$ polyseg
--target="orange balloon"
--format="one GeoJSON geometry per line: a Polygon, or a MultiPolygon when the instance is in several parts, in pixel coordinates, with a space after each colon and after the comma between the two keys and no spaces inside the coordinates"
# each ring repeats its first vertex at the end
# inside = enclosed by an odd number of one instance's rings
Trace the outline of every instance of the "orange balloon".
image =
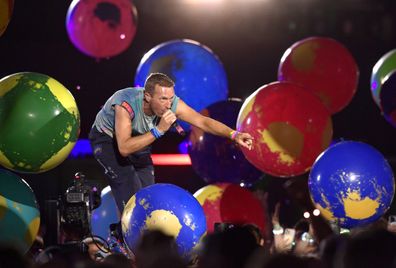
{"type": "Polygon", "coordinates": [[[11,18],[12,13],[14,4],[14,0],[0,0],[0,36],[4,33],[8,25],[11,18]]]}

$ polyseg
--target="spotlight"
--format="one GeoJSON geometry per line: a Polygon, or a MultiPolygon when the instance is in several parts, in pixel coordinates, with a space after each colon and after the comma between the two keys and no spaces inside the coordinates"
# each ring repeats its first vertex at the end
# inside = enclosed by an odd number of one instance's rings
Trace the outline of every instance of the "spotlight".
{"type": "Polygon", "coordinates": [[[313,212],[314,217],[315,216],[319,216],[320,214],[320,210],[318,209],[314,209],[313,212]]]}

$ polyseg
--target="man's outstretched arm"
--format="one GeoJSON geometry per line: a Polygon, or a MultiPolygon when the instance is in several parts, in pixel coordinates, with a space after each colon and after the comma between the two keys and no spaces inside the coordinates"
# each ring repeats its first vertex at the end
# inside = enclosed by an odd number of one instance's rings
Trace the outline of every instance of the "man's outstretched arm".
{"type": "Polygon", "coordinates": [[[234,140],[239,145],[248,149],[252,149],[253,141],[252,136],[248,133],[238,132],[234,130],[222,123],[209,117],[204,116],[188,106],[185,102],[180,99],[177,108],[176,113],[176,117],[188,123],[203,130],[204,131],[214,135],[230,138],[234,140]]]}

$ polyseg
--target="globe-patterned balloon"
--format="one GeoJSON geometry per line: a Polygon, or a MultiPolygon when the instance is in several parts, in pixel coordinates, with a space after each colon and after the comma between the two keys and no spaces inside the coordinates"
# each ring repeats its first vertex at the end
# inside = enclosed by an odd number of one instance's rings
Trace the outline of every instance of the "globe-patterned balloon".
{"type": "MultiPolygon", "coordinates": [[[[192,162],[192,166],[196,173],[204,180],[209,183],[222,182],[240,183],[241,182],[252,183],[259,179],[262,173],[247,161],[241,150],[234,142],[227,138],[220,137],[204,132],[198,128],[192,127],[189,137],[189,141],[188,152],[192,162]]],[[[210,105],[205,109],[200,112],[205,116],[208,116],[225,124],[234,129],[236,125],[237,116],[242,105],[241,100],[232,99],[225,101],[220,101],[210,105]]]]}
{"type": "Polygon", "coordinates": [[[23,179],[11,172],[0,168],[0,228],[1,232],[0,239],[0,244],[14,247],[24,254],[29,250],[38,232],[40,224],[40,213],[35,196],[31,188],[23,179]]]}
{"type": "Polygon", "coordinates": [[[101,190],[101,202],[100,206],[92,211],[91,220],[91,230],[94,235],[102,237],[103,239],[107,239],[110,234],[110,227],[109,229],[110,224],[117,223],[120,221],[120,216],[115,201],[114,197],[110,188],[110,186],[107,186],[101,190]]]}
{"type": "Polygon", "coordinates": [[[2,36],[6,29],[8,25],[11,18],[12,13],[14,4],[14,0],[0,0],[0,36],[2,36]]]}
{"type": "Polygon", "coordinates": [[[368,224],[377,220],[387,211],[391,204],[394,196],[395,189],[393,173],[391,168],[387,161],[381,153],[370,145],[361,142],[351,141],[343,141],[332,146],[322,153],[315,162],[309,175],[308,184],[311,198],[316,207],[321,211],[321,215],[326,219],[337,224],[341,227],[346,228],[352,228],[368,224]]]}
{"type": "MultiPolygon", "coordinates": [[[[148,75],[153,72],[159,72],[164,73],[173,79],[175,83],[175,93],[184,101],[195,110],[200,111],[209,105],[218,101],[225,100],[228,96],[228,84],[226,74],[223,66],[221,62],[214,52],[207,47],[195,41],[183,39],[184,40],[175,40],[159,44],[146,53],[140,62],[135,75],[135,85],[139,86],[143,86],[148,75]]],[[[186,130],[190,129],[188,125],[182,122],[181,124],[186,130]]]]}
{"type": "Polygon", "coordinates": [[[374,102],[378,105],[379,108],[382,108],[380,94],[381,96],[382,86],[387,76],[392,72],[396,70],[396,49],[390,51],[384,55],[377,61],[372,70],[371,79],[371,91],[374,102]]]}
{"type": "Polygon", "coordinates": [[[64,86],[54,79],[44,74],[26,72],[13,74],[0,80],[0,164],[7,168],[20,172],[29,173],[40,173],[54,168],[65,160],[74,146],[78,138],[80,122],[79,112],[73,96],[64,86]]]}
{"type": "Polygon", "coordinates": [[[68,9],[66,20],[66,27],[69,38],[76,48],[87,55],[96,58],[107,58],[118,55],[127,49],[130,45],[135,36],[137,27],[137,14],[136,9],[131,0],[73,0],[68,9]]]}
{"type": "Polygon", "coordinates": [[[381,108],[383,115],[388,122],[393,126],[396,127],[396,68],[395,70],[389,73],[382,81],[383,81],[380,94],[380,102],[381,108]]]}
{"type": "Polygon", "coordinates": [[[191,258],[195,249],[199,243],[201,238],[206,233],[206,226],[205,215],[201,206],[194,196],[185,190],[175,185],[159,183],[144,188],[140,190],[129,200],[124,209],[121,219],[123,236],[126,243],[131,251],[134,252],[141,237],[145,230],[160,230],[169,235],[175,237],[180,254],[187,259],[191,258]]]}
{"type": "Polygon", "coordinates": [[[319,154],[330,145],[332,134],[332,121],[329,111],[319,99],[307,90],[296,84],[285,82],[275,82],[261,87],[246,99],[239,113],[237,123],[237,130],[250,133],[254,137],[253,150],[241,149],[249,162],[265,173],[278,177],[288,177],[300,175],[308,171],[319,154]]]}
{"type": "Polygon", "coordinates": [[[299,84],[319,97],[329,110],[333,114],[341,110],[349,104],[355,94],[357,89],[359,72],[357,65],[352,55],[344,46],[334,39],[319,37],[310,37],[297,42],[287,49],[283,55],[278,70],[278,80],[293,82],[299,84]]]}
{"type": "Polygon", "coordinates": [[[248,224],[252,224],[258,227],[264,235],[266,228],[266,212],[260,201],[248,189],[240,187],[239,185],[228,183],[216,183],[205,186],[194,193],[194,197],[199,201],[203,208],[205,213],[208,233],[213,233],[215,223],[230,223],[238,225],[248,224]]]}

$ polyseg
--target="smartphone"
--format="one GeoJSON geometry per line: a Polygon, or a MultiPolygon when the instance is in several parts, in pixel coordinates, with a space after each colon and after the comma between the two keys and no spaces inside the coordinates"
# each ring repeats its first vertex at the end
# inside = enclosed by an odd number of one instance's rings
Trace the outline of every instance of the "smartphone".
{"type": "Polygon", "coordinates": [[[295,238],[295,233],[296,233],[295,229],[290,228],[286,228],[284,232],[284,237],[286,241],[288,241],[293,242],[295,238]]]}
{"type": "Polygon", "coordinates": [[[219,232],[223,232],[227,230],[231,229],[235,227],[235,225],[231,223],[221,222],[215,222],[214,225],[214,232],[218,233],[219,232]]]}
{"type": "Polygon", "coordinates": [[[396,215],[389,215],[388,219],[388,223],[394,225],[396,225],[396,215]]]}
{"type": "Polygon", "coordinates": [[[304,232],[301,236],[301,240],[307,242],[309,244],[314,244],[314,242],[315,242],[313,238],[308,232],[304,232]]]}

